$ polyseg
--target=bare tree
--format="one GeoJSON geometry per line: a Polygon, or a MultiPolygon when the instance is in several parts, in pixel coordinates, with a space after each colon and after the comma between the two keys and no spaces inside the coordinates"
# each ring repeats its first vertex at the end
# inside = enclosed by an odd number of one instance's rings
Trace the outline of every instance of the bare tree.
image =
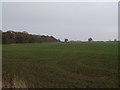
{"type": "Polygon", "coordinates": [[[118,40],[115,38],[114,41],[115,42],[118,40]]]}

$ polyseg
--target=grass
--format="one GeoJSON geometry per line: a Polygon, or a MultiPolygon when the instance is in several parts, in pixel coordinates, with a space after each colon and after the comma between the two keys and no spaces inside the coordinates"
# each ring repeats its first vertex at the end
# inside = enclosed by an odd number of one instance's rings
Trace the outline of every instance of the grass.
{"type": "MultiPolygon", "coordinates": [[[[7,45],[3,45],[3,62],[2,60],[3,66],[3,77],[6,78],[8,74],[15,76],[15,78],[19,81],[24,81],[26,87],[31,88],[114,88],[118,87],[118,44],[113,42],[97,42],[93,43],[52,43],[32,44],[25,44],[7,45]]],[[[3,79],[3,85],[6,81],[6,79],[3,79]]]]}
{"type": "Polygon", "coordinates": [[[0,89],[2,89],[2,45],[0,43],[0,89]]]}

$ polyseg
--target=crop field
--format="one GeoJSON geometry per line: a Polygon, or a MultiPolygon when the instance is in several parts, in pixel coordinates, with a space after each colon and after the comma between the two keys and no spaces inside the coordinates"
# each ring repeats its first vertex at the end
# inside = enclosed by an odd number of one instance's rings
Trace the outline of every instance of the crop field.
{"type": "Polygon", "coordinates": [[[3,52],[2,50],[3,55],[2,57],[3,83],[3,87],[5,88],[9,88],[13,87],[18,88],[117,88],[118,86],[118,44],[115,42],[88,42],[84,43],[51,43],[31,44],[18,44],[4,45],[2,46],[3,52]]]}

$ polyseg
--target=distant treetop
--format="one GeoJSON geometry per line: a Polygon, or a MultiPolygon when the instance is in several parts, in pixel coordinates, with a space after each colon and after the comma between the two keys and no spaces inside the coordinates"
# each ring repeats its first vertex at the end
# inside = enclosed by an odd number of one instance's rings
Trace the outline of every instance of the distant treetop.
{"type": "Polygon", "coordinates": [[[88,38],[88,42],[90,42],[94,40],[92,38],[88,38]]]}
{"type": "Polygon", "coordinates": [[[47,35],[48,36],[42,35],[43,36],[39,35],[35,35],[29,34],[29,33],[25,31],[21,32],[17,32],[10,30],[6,32],[2,32],[2,43],[5,44],[20,43],[34,43],[49,42],[59,42],[61,41],[52,36],[49,36],[47,35]]]}

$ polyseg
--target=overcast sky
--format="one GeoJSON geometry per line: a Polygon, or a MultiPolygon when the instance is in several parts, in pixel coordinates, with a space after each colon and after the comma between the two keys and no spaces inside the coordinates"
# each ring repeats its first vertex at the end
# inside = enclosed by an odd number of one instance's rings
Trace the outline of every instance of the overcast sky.
{"type": "Polygon", "coordinates": [[[120,0],[0,0],[3,2],[116,2],[120,1],[120,0]]]}
{"type": "Polygon", "coordinates": [[[2,3],[0,1],[0,31],[2,28],[2,3]]]}
{"type": "Polygon", "coordinates": [[[46,3],[40,2],[23,2],[19,3],[15,2],[11,3],[7,2],[5,3],[4,1],[3,6],[3,18],[2,16],[3,22],[3,28],[2,26],[3,31],[9,30],[20,31],[26,31],[33,34],[48,35],[52,35],[59,39],[63,40],[66,38],[68,38],[70,40],[86,40],[90,37],[91,37],[95,40],[113,40],[114,38],[118,38],[118,7],[116,2],[70,2],[44,2],[46,3]]]}

